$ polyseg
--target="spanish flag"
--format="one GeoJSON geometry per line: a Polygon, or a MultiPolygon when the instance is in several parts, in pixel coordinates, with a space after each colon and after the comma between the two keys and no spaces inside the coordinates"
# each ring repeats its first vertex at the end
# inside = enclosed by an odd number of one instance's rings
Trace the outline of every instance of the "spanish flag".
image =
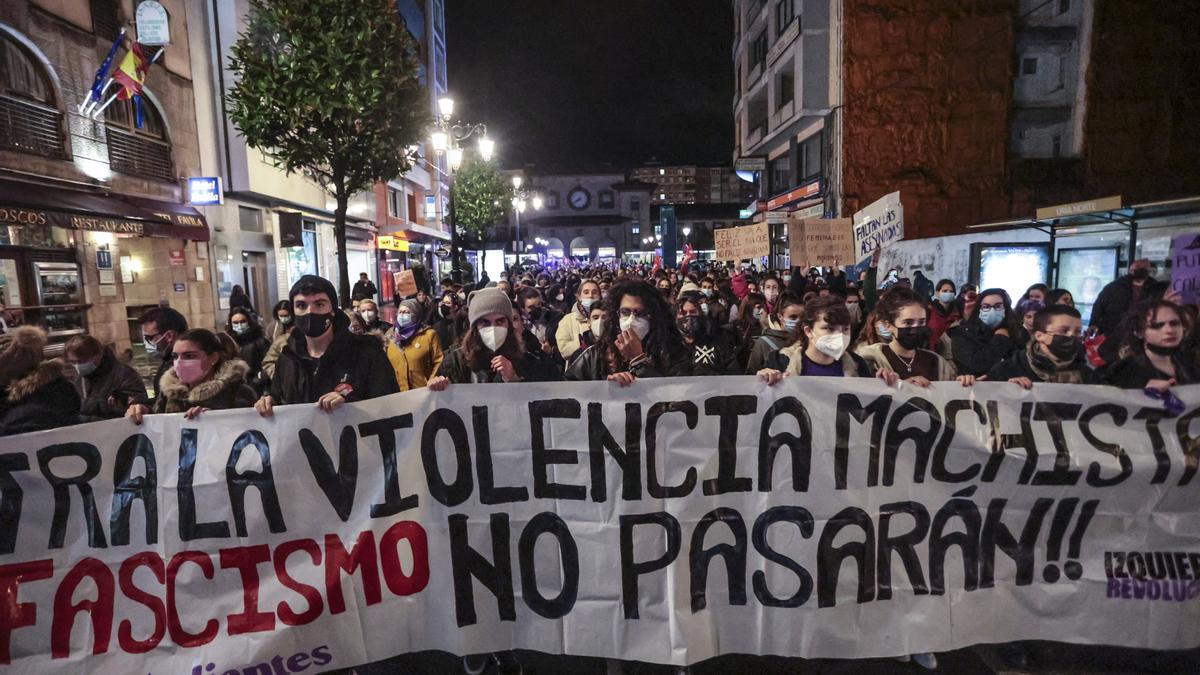
{"type": "Polygon", "coordinates": [[[114,74],[113,78],[123,88],[117,95],[122,100],[129,100],[141,93],[146,76],[146,71],[149,64],[140,43],[134,42],[128,51],[114,74]]]}

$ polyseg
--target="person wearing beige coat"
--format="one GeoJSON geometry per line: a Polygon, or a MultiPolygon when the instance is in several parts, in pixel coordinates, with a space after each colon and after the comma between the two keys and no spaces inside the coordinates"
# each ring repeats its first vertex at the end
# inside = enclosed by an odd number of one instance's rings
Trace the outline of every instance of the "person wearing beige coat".
{"type": "Polygon", "coordinates": [[[601,301],[601,291],[599,286],[595,281],[587,280],[580,285],[578,292],[578,298],[572,309],[559,323],[555,338],[561,356],[568,361],[581,347],[581,335],[590,329],[589,317],[592,306],[601,301]]]}

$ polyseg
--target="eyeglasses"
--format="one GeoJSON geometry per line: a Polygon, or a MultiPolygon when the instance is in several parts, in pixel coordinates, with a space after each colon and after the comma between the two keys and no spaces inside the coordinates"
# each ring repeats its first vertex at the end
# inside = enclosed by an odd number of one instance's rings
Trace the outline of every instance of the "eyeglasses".
{"type": "Polygon", "coordinates": [[[989,304],[980,304],[979,307],[980,311],[987,310],[1004,310],[1004,304],[1002,301],[1001,303],[989,304]]]}
{"type": "Polygon", "coordinates": [[[635,310],[628,308],[620,308],[618,313],[621,318],[629,318],[634,317],[646,319],[650,316],[649,312],[645,310],[635,310]]]}

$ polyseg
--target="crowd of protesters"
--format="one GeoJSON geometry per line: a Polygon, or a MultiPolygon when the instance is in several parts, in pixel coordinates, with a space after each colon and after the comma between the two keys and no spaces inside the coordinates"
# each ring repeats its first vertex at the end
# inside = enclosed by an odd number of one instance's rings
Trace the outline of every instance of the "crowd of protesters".
{"type": "Polygon", "coordinates": [[[6,327],[0,338],[0,435],[125,416],[139,423],[148,414],[181,412],[192,418],[208,410],[254,406],[265,417],[278,405],[309,403],[331,411],[342,404],[422,387],[441,391],[452,384],[606,380],[630,387],[640,378],[756,375],[771,385],[791,376],[871,377],[925,387],[934,381],[1005,382],[1028,389],[1040,383],[1089,383],[1143,390],[1173,413],[1180,405],[1171,388],[1200,381],[1200,344],[1195,305],[1182,305],[1166,283],[1156,279],[1150,261],[1138,260],[1099,294],[1086,329],[1069,291],[1036,284],[1014,301],[1004,289],[980,289],[948,279],[904,278],[898,269],[879,274],[877,258],[852,278],[840,269],[796,268],[781,271],[685,260],[678,271],[634,264],[511,268],[496,280],[464,285],[443,278],[439,292],[394,298],[392,322],[384,321],[374,285],[363,276],[354,288],[352,309],[342,309],[334,285],[319,276],[303,276],[265,320],[245,302],[230,309],[223,331],[189,327],[183,315],[168,307],[153,308],[140,319],[146,353],[158,363],[148,388],[130,366],[92,336],[80,335],[67,342],[63,359],[43,359],[46,332],[31,326],[6,327]]]}

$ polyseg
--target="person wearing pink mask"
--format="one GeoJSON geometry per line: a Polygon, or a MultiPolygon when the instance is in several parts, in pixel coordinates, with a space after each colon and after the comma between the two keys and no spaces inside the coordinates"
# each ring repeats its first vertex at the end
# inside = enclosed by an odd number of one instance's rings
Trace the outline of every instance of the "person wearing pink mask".
{"type": "MultiPolygon", "coordinates": [[[[231,355],[226,346],[213,332],[205,329],[192,329],[181,334],[175,341],[172,348],[173,365],[163,374],[160,385],[161,395],[153,401],[153,413],[184,413],[186,419],[194,419],[205,411],[252,407],[257,397],[256,391],[245,381],[251,369],[246,362],[231,355]]],[[[139,425],[150,410],[146,405],[132,405],[125,415],[139,425]]]]}

